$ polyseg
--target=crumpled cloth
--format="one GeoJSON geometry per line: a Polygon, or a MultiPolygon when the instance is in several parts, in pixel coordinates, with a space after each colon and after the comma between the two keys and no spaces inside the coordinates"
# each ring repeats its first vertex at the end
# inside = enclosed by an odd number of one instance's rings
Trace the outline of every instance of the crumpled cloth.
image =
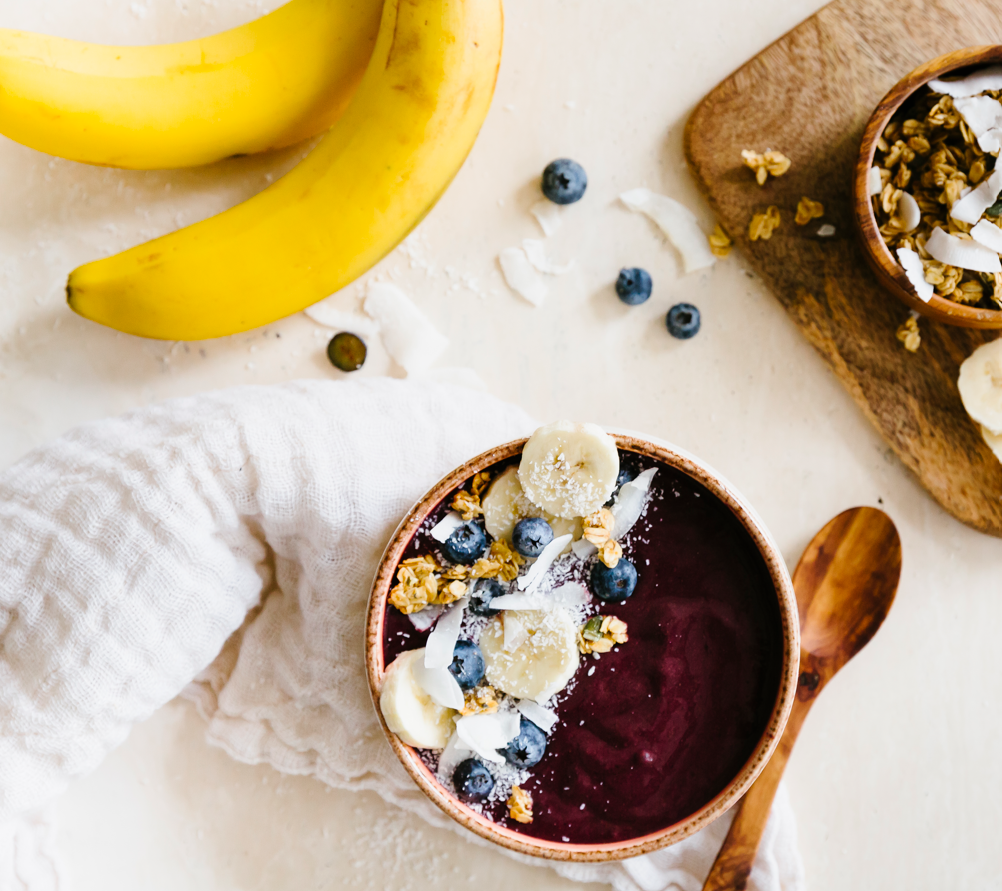
{"type": "MultiPolygon", "coordinates": [[[[372,379],[355,382],[306,381],[271,387],[241,387],[163,403],[81,427],[30,453],[0,477],[0,890],[57,887],[45,820],[29,814],[97,765],[134,725],[183,691],[208,719],[207,737],[240,761],[269,764],[281,772],[310,775],[339,788],[372,790],[394,804],[479,841],[436,809],[411,782],[383,737],[367,688],[363,663],[364,616],[371,581],[384,546],[407,509],[447,471],[489,447],[531,432],[536,425],[523,411],[488,395],[441,384],[372,379]]],[[[526,857],[577,881],[604,881],[623,891],[700,888],[726,830],[726,817],[677,846],[618,864],[557,864],[526,857]]],[[[781,791],[749,887],[758,891],[798,891],[804,885],[792,811],[781,791]]]]}

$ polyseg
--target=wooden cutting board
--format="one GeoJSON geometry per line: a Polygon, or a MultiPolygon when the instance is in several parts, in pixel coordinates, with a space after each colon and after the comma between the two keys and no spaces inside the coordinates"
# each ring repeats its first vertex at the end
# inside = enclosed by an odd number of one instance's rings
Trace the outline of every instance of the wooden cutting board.
{"type": "Polygon", "coordinates": [[[721,223],[897,455],[939,503],[957,519],[985,533],[1002,537],[1002,468],[962,407],[956,385],[959,364],[978,346],[1001,332],[977,332],[920,320],[922,343],[916,355],[905,351],[894,334],[909,313],[905,306],[878,286],[856,242],[851,203],[852,174],[864,125],[880,98],[906,73],[934,57],[962,47],[1002,42],[1002,5],[988,0],[837,0],[773,44],[716,87],[693,112],[686,129],[686,155],[693,173],[721,223]],[[781,150],[793,160],[789,172],[760,188],[739,154],[744,148],[781,150]],[[816,241],[792,221],[801,195],[821,201],[838,234],[829,242],[816,241]],[[781,210],[782,224],[769,241],[749,242],[746,231],[752,215],[775,203],[781,210]]]}

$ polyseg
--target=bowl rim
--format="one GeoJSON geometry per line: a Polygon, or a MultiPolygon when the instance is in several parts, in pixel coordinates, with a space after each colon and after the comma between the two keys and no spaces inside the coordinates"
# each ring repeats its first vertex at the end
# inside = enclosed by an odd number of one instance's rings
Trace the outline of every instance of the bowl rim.
{"type": "Polygon", "coordinates": [[[442,786],[415,751],[388,729],[379,707],[379,695],[385,671],[382,642],[386,603],[399,560],[422,523],[447,495],[479,471],[520,454],[527,438],[514,440],[481,453],[443,477],[406,514],[386,546],[375,575],[366,614],[365,661],[370,692],[378,719],[389,744],[409,775],[434,804],[460,824],[485,839],[522,854],[563,861],[593,862],[617,860],[644,854],[681,841],[719,817],[747,791],[774,752],[789,717],[796,694],[799,673],[800,633],[796,599],[790,575],[778,546],[755,511],[726,479],[689,453],[663,441],[627,434],[611,433],[619,449],[644,455],[674,467],[702,484],[737,517],[754,542],[765,563],[777,595],[783,639],[782,665],[776,698],[765,729],[749,758],[726,787],[704,806],[677,823],[647,835],[618,842],[593,845],[555,842],[524,835],[494,823],[472,810],[442,786]]]}
{"type": "Polygon", "coordinates": [[[868,186],[869,171],[873,164],[877,140],[893,116],[917,91],[931,80],[959,69],[1002,62],[1002,44],[966,48],[939,56],[917,67],[896,83],[879,102],[868,120],[864,130],[854,171],[853,196],[855,227],[867,261],[884,286],[916,312],[939,321],[957,326],[989,329],[1002,328],[1002,311],[977,308],[954,302],[934,294],[927,304],[914,293],[906,274],[880,236],[868,186]]]}

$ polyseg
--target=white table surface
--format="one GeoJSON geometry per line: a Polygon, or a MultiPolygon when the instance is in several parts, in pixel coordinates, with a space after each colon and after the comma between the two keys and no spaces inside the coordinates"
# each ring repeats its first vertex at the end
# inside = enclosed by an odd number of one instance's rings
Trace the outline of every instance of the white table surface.
{"type": "MultiPolygon", "coordinates": [[[[376,268],[408,291],[453,344],[446,364],[472,367],[497,395],[519,402],[541,420],[568,417],[639,429],[675,442],[716,466],[757,506],[792,567],[813,532],[842,509],[857,504],[882,505],[897,523],[904,543],[904,569],[897,604],[879,635],[824,693],[805,726],[787,772],[811,889],[997,887],[1002,679],[996,642],[1002,607],[998,568],[1002,544],[959,525],[932,501],[886,447],[774,299],[735,255],[709,272],[681,277],[674,256],[645,219],[626,212],[614,199],[624,189],[644,184],[686,201],[709,227],[712,221],[686,172],[681,149],[684,121],[698,99],[731,70],[822,5],[818,0],[717,0],[712,5],[656,0],[507,0],[505,54],[493,108],[471,157],[445,197],[408,243],[376,268]],[[558,258],[576,258],[575,271],[555,281],[547,306],[535,310],[506,290],[495,263],[498,250],[540,233],[528,212],[542,165],[558,155],[578,158],[590,173],[590,189],[551,244],[558,258]],[[623,265],[643,265],[654,275],[654,297],[638,309],[619,305],[610,284],[623,265]],[[690,342],[673,341],[662,328],[665,310],[682,299],[703,310],[703,331],[690,342]]],[[[209,215],[250,195],[297,160],[304,148],[187,171],[124,172],[51,159],[0,137],[0,467],[77,423],[161,399],[233,384],[337,376],[323,355],[328,333],[301,315],[236,337],[197,344],[142,341],[74,317],[62,300],[66,273],[76,265],[209,215]]],[[[546,870],[518,864],[395,810],[373,795],[332,791],[311,780],[236,763],[204,742],[200,721],[189,706],[175,701],[151,717],[91,776],[76,783],[58,803],[59,844],[75,889],[124,889],[452,888],[577,887],[546,870]]],[[[194,37],[247,21],[267,7],[237,0],[0,0],[0,25],[106,42],[147,43],[194,37]]],[[[399,374],[376,343],[361,375],[399,374]]]]}

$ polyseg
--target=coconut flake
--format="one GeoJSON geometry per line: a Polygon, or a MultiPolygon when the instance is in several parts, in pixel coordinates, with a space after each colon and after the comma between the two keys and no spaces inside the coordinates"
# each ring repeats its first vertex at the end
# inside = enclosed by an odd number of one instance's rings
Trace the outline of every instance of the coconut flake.
{"type": "Polygon", "coordinates": [[[658,468],[651,468],[642,472],[633,480],[626,483],[621,487],[611,510],[615,520],[612,537],[619,542],[632,528],[642,514],[647,500],[649,488],[658,468]]]}
{"type": "Polygon", "coordinates": [[[957,220],[971,224],[977,223],[984,213],[997,199],[1002,190],[1002,168],[993,171],[989,177],[975,188],[955,202],[951,208],[950,215],[957,220]]]}
{"type": "Polygon", "coordinates": [[[543,199],[532,206],[529,211],[534,216],[541,228],[545,236],[549,237],[557,232],[562,224],[561,207],[547,199],[543,199]]]}
{"type": "Polygon", "coordinates": [[[590,602],[591,596],[586,587],[578,582],[568,582],[552,590],[547,600],[554,605],[574,609],[581,607],[590,602]]]}
{"type": "Polygon", "coordinates": [[[441,668],[447,668],[452,662],[456,644],[459,638],[460,631],[466,607],[470,598],[466,596],[452,604],[440,618],[426,641],[424,661],[425,667],[430,669],[441,668]]]}
{"type": "Polygon", "coordinates": [[[380,325],[382,341],[389,356],[408,373],[424,371],[431,366],[447,347],[448,341],[432,324],[401,289],[392,284],[377,282],[369,286],[364,304],[365,312],[380,325]]]}
{"type": "Polygon", "coordinates": [[[973,239],[979,243],[999,253],[1002,253],[1002,229],[990,222],[986,219],[982,219],[971,229],[970,233],[973,239]]]}
{"type": "Polygon", "coordinates": [[[597,547],[583,538],[572,542],[571,549],[579,559],[585,560],[597,553],[597,547]]]}
{"type": "Polygon", "coordinates": [[[490,603],[491,609],[508,610],[530,610],[543,609],[547,607],[548,601],[542,598],[521,593],[515,593],[498,596],[492,599],[490,603]]]}
{"type": "Polygon", "coordinates": [[[412,673],[419,686],[439,705],[457,710],[463,709],[465,702],[463,693],[456,679],[448,669],[443,667],[429,668],[424,665],[422,660],[415,660],[412,664],[412,673]]]}
{"type": "Polygon", "coordinates": [[[560,275],[567,273],[574,265],[573,258],[569,263],[562,265],[555,264],[547,255],[545,244],[539,239],[523,239],[523,246],[524,251],[529,261],[535,269],[545,274],[560,275]]]}
{"type": "Polygon", "coordinates": [[[906,191],[902,191],[899,199],[897,216],[904,232],[911,232],[921,223],[921,212],[918,204],[914,197],[906,191]]]}
{"type": "Polygon", "coordinates": [[[520,729],[519,712],[496,712],[491,714],[481,714],[465,716],[456,721],[457,742],[467,745],[468,749],[486,760],[502,764],[506,759],[496,751],[506,746],[509,741],[518,735],[520,729]]]}
{"type": "Polygon", "coordinates": [[[996,252],[973,240],[962,240],[938,227],[932,231],[925,245],[927,252],[935,259],[945,264],[975,271],[994,273],[1002,271],[1002,265],[996,252]]]}
{"type": "Polygon", "coordinates": [[[516,708],[522,715],[545,732],[548,733],[557,722],[558,718],[555,712],[539,704],[532,700],[523,699],[516,702],[516,708]]]}
{"type": "Polygon", "coordinates": [[[456,768],[463,761],[469,757],[470,748],[460,739],[458,732],[454,731],[440,757],[437,772],[438,776],[445,780],[450,780],[456,768]]]}
{"type": "Polygon", "coordinates": [[[868,172],[868,194],[871,196],[881,194],[883,187],[882,179],[879,166],[873,165],[868,172]]]}
{"type": "Polygon", "coordinates": [[[525,252],[520,248],[506,248],[499,253],[498,260],[504,277],[509,288],[535,306],[541,306],[548,292],[548,287],[530,262],[525,252]]]}
{"type": "Polygon", "coordinates": [[[454,531],[465,523],[460,514],[454,511],[450,511],[430,530],[430,534],[433,539],[441,543],[446,542],[454,531]]]}
{"type": "Polygon", "coordinates": [[[517,581],[518,587],[527,593],[534,591],[553,563],[560,555],[563,550],[573,539],[573,534],[567,534],[553,539],[543,550],[535,561],[524,575],[519,577],[517,581]]]}
{"type": "Polygon", "coordinates": [[[523,623],[516,617],[514,613],[506,613],[503,620],[504,636],[503,648],[507,652],[511,652],[518,649],[528,638],[529,634],[523,623]]]}
{"type": "Polygon", "coordinates": [[[949,95],[955,98],[974,96],[989,90],[1002,90],[1002,65],[986,66],[961,79],[947,81],[940,79],[935,79],[928,82],[928,86],[933,92],[949,95]]]}
{"type": "Polygon", "coordinates": [[[330,303],[337,294],[306,308],[304,312],[311,320],[325,327],[340,331],[347,331],[363,337],[376,337],[379,333],[379,324],[373,319],[363,313],[343,309],[330,303]]]}
{"type": "Polygon", "coordinates": [[[644,188],[637,188],[619,195],[620,200],[631,210],[645,214],[656,223],[681,256],[685,273],[712,266],[716,259],[710,250],[707,237],[700,227],[694,214],[678,201],[644,188]]]}
{"type": "Polygon", "coordinates": [[[415,629],[422,632],[431,628],[445,608],[442,604],[432,604],[419,611],[408,614],[408,618],[411,622],[415,629]]]}
{"type": "Polygon", "coordinates": [[[913,250],[903,247],[897,249],[897,254],[900,264],[904,270],[918,297],[925,302],[929,302],[934,292],[934,286],[925,279],[924,269],[919,254],[913,250]]]}

